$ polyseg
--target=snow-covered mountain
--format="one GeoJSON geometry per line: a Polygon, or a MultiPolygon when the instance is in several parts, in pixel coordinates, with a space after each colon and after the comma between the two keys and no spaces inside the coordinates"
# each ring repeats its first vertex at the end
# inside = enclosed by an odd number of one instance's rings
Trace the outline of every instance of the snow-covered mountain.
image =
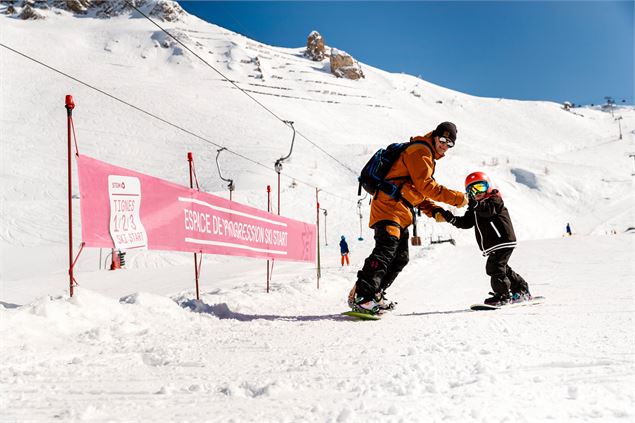
{"type": "MultiPolygon", "coordinates": [[[[459,127],[458,145],[439,165],[435,177],[452,188],[461,188],[465,174],[480,168],[490,173],[514,209],[521,239],[559,236],[568,220],[579,234],[632,227],[629,151],[635,114],[631,108],[619,108],[624,139],[618,141],[618,127],[610,113],[584,107],[568,113],[555,103],[479,98],[459,93],[408,75],[389,73],[364,65],[365,79],[353,82],[330,75],[328,61],[314,62],[304,58],[303,49],[266,46],[178,11],[181,16],[177,22],[156,20],[218,70],[282,119],[294,121],[298,131],[312,142],[299,136],[290,162],[284,169],[286,191],[294,178],[325,190],[322,203],[340,204],[342,199],[328,198],[329,192],[351,199],[331,220],[349,226],[356,220],[355,173],[376,148],[426,132],[443,120],[453,120],[459,127]],[[342,162],[343,166],[315,147],[313,143],[342,162]]],[[[48,1],[40,11],[46,19],[21,21],[19,6],[13,15],[3,16],[2,43],[218,144],[212,145],[162,123],[3,48],[3,101],[3,164],[6,184],[15,194],[3,193],[4,211],[16,224],[5,227],[2,240],[19,245],[41,244],[40,232],[56,224],[51,203],[64,198],[64,118],[55,114],[65,93],[74,94],[77,106],[75,118],[80,151],[106,161],[183,183],[188,175],[182,159],[188,150],[195,154],[204,190],[221,191],[225,185],[216,174],[215,157],[219,144],[266,166],[262,167],[228,153],[221,154],[220,163],[237,183],[237,200],[260,205],[265,184],[275,185],[274,161],[288,152],[292,130],[140,15],[126,7],[124,2],[79,1],[88,12],[114,4],[113,19],[91,19],[54,6],[79,3],[48,1]],[[32,201],[32,213],[13,209],[17,199],[32,201]],[[49,201],[40,202],[43,192],[49,201]]],[[[315,195],[312,187],[301,184],[293,196],[307,201],[315,195]]],[[[146,11],[164,7],[179,8],[172,2],[138,2],[146,11]]],[[[286,212],[297,218],[296,207],[286,206],[286,212]]],[[[49,240],[63,242],[62,231],[49,240]]]]}
{"type": "Polygon", "coordinates": [[[6,15],[25,20],[31,20],[46,19],[51,12],[57,14],[63,11],[71,13],[78,17],[95,17],[105,19],[130,13],[134,11],[134,7],[138,8],[153,18],[157,18],[162,21],[177,21],[186,14],[176,1],[168,0],[50,0],[5,0],[2,11],[6,15]]]}
{"type": "MultiPolygon", "coordinates": [[[[354,81],[333,77],[327,60],[315,63],[304,56],[304,48],[271,47],[188,15],[174,1],[142,0],[133,2],[217,70],[213,70],[122,1],[52,0],[0,3],[0,221],[0,333],[2,348],[0,419],[78,421],[358,421],[359,414],[383,421],[489,421],[491,417],[521,421],[629,420],[634,416],[632,393],[624,392],[633,383],[632,235],[604,236],[633,228],[633,164],[635,111],[632,107],[563,109],[558,103],[472,97],[409,75],[389,73],[362,63],[365,79],[354,81]],[[274,209],[277,203],[275,161],[289,152],[293,131],[280,120],[292,120],[299,134],[282,174],[281,214],[300,220],[314,221],[316,188],[329,220],[321,229],[324,279],[317,292],[311,265],[275,264],[272,294],[263,294],[264,262],[205,255],[202,271],[202,302],[192,301],[192,255],[156,251],[129,253],[127,271],[99,272],[105,260],[98,251],[86,250],[78,261],[78,296],[67,299],[66,142],[65,94],[75,96],[74,121],[80,153],[184,185],[189,183],[187,152],[193,152],[201,189],[228,197],[216,165],[217,152],[222,173],[236,182],[235,201],[265,209],[267,184],[272,186],[274,209]],[[476,169],[486,171],[502,191],[520,241],[511,263],[538,293],[548,296],[549,306],[475,317],[462,310],[487,292],[488,284],[472,233],[421,219],[419,233],[426,238],[455,237],[457,248],[446,244],[412,250],[412,262],[394,286],[401,314],[364,328],[338,319],[357,269],[374,243],[367,225],[368,203],[364,200],[360,227],[356,173],[377,148],[427,132],[445,119],[458,124],[457,146],[437,164],[436,179],[451,188],[462,189],[465,176],[476,169]],[[336,241],[344,233],[351,242],[353,265],[347,269],[332,268],[339,255],[336,241]],[[143,110],[138,110],[22,56],[30,57],[143,110]],[[567,221],[578,236],[561,240],[567,221]],[[27,7],[38,17],[22,20],[27,7]]],[[[79,207],[75,204],[76,246],[80,240],[79,207]]]]}

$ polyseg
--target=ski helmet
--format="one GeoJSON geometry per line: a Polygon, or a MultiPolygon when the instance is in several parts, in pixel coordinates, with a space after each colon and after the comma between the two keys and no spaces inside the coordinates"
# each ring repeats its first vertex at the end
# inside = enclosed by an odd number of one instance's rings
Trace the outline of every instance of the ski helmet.
{"type": "Polygon", "coordinates": [[[469,196],[473,197],[478,194],[485,193],[491,193],[492,189],[491,183],[489,177],[483,172],[473,172],[466,177],[465,184],[465,189],[469,196]]]}

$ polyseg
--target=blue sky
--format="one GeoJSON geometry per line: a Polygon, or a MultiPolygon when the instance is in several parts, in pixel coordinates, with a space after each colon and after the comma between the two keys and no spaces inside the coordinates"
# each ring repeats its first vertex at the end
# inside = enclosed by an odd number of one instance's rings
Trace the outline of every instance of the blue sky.
{"type": "Polygon", "coordinates": [[[179,1],[186,10],[206,20],[266,44],[284,47],[300,47],[305,45],[307,35],[313,30],[320,31],[328,45],[347,52],[363,63],[392,72],[404,72],[451,89],[479,96],[534,100],[570,101],[576,104],[599,104],[605,102],[604,97],[611,96],[619,103],[633,104],[634,90],[634,1],[522,1],[364,2],[313,2],[179,1]]]}

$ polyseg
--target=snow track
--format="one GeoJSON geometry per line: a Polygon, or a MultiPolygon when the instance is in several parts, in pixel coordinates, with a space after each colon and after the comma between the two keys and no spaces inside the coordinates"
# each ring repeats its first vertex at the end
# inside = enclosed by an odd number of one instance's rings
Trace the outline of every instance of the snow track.
{"type": "MultiPolygon", "coordinates": [[[[632,236],[588,237],[521,243],[510,263],[527,278],[534,292],[548,296],[545,304],[484,313],[467,310],[467,306],[488,291],[483,259],[473,248],[445,246],[414,251],[413,262],[390,290],[400,307],[378,322],[357,322],[341,317],[354,269],[327,271],[318,292],[308,270],[279,269],[271,294],[265,294],[257,280],[225,279],[203,293],[201,302],[193,301],[191,289],[170,298],[142,292],[114,298],[80,287],[74,299],[44,297],[19,307],[0,308],[3,362],[0,366],[3,400],[0,413],[7,421],[321,421],[358,421],[363,414],[379,421],[536,422],[631,421],[635,414],[632,388],[635,381],[633,325],[632,236]],[[442,275],[438,269],[453,269],[442,275]]],[[[128,270],[126,280],[149,280],[138,289],[152,289],[151,274],[160,279],[160,271],[128,270]]]]}

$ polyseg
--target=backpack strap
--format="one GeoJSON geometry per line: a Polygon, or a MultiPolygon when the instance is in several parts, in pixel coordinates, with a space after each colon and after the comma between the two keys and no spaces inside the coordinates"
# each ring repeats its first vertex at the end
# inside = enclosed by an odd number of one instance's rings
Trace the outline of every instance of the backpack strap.
{"type": "MultiPolygon", "coordinates": [[[[426,142],[424,142],[422,137],[411,137],[410,139],[410,143],[408,143],[402,152],[402,153],[406,151],[407,148],[415,144],[421,144],[425,146],[430,150],[432,159],[435,166],[436,167],[435,153],[432,147],[426,142]]],[[[386,178],[385,181],[401,180],[406,179],[410,179],[410,176],[398,176],[400,177],[386,178]]]]}
{"type": "MultiPolygon", "coordinates": [[[[387,181],[407,180],[412,178],[409,176],[399,176],[401,177],[388,178],[384,179],[384,185],[383,183],[373,197],[374,200],[380,191],[381,191],[387,194],[396,200],[403,202],[410,211],[412,215],[414,233],[416,237],[416,221],[417,219],[415,207],[406,200],[401,197],[401,187],[397,188],[396,184],[392,184],[387,181]]],[[[423,144],[430,150],[433,162],[436,168],[435,152],[432,147],[426,141],[425,143],[421,137],[411,137],[410,143],[406,145],[402,153],[409,147],[415,144],[423,144]]],[[[361,194],[361,183],[360,186],[358,194],[361,194]]]]}

